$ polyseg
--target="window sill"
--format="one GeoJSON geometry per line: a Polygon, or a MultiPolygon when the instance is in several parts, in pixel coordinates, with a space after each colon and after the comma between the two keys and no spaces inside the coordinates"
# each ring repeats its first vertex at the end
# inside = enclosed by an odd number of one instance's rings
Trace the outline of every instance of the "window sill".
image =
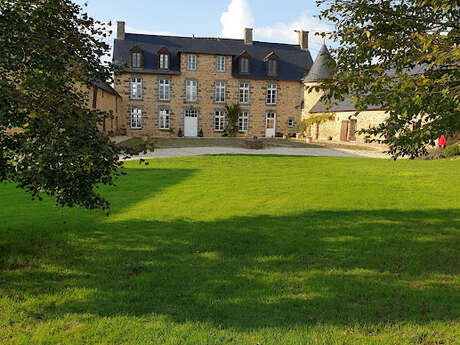
{"type": "Polygon", "coordinates": [[[160,99],[157,101],[162,102],[168,102],[168,103],[172,100],[170,99],[160,99]]]}

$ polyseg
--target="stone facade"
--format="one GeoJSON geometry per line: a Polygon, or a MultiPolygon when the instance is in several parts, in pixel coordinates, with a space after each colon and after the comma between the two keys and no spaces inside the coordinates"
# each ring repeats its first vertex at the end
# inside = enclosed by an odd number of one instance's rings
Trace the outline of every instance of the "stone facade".
{"type": "Polygon", "coordinates": [[[90,90],[88,90],[88,106],[91,108],[105,111],[112,114],[112,118],[106,118],[104,122],[99,128],[106,133],[110,133],[117,134],[119,130],[120,126],[119,112],[119,108],[122,103],[120,97],[114,94],[95,86],[90,90]]]}
{"type": "Polygon", "coordinates": [[[159,129],[159,117],[161,109],[169,109],[170,127],[174,129],[173,135],[177,136],[179,128],[184,132],[184,115],[186,109],[195,109],[198,113],[198,132],[201,128],[205,137],[221,137],[223,132],[214,130],[214,115],[217,110],[224,111],[225,105],[240,104],[242,110],[249,113],[248,131],[239,133],[240,136],[265,136],[266,114],[269,110],[276,112],[276,132],[293,134],[297,132],[297,126],[301,117],[301,107],[303,95],[303,85],[301,81],[246,79],[235,78],[232,74],[232,56],[226,56],[226,72],[216,72],[216,55],[208,54],[195,54],[197,63],[196,70],[187,70],[187,54],[180,54],[180,73],[167,73],[163,74],[141,73],[125,73],[116,76],[114,89],[122,96],[122,103],[120,107],[120,126],[126,128],[127,134],[131,136],[148,135],[161,137],[171,135],[169,129],[159,129]],[[142,77],[142,100],[131,99],[131,77],[142,77]],[[185,85],[187,80],[195,80],[197,84],[197,102],[187,102],[185,85]],[[162,78],[170,81],[170,101],[159,101],[159,82],[162,78]],[[142,109],[142,128],[136,129],[131,128],[131,110],[134,106],[142,109]],[[267,84],[277,84],[277,100],[276,105],[267,105],[267,84]],[[224,104],[215,101],[216,82],[225,82],[226,88],[226,95],[224,104]],[[240,92],[239,87],[241,82],[250,83],[249,103],[239,103],[240,92]]]}
{"type": "MultiPolygon", "coordinates": [[[[314,141],[342,141],[362,143],[365,141],[365,136],[356,133],[362,129],[368,129],[384,122],[388,115],[386,111],[378,109],[373,110],[363,111],[356,115],[356,110],[351,109],[346,111],[342,111],[330,112],[332,118],[328,121],[312,125],[308,134],[314,141]]],[[[305,82],[304,93],[304,106],[302,112],[302,119],[321,114],[317,113],[309,112],[315,104],[320,101],[322,95],[322,91],[314,91],[308,92],[308,87],[315,86],[319,82],[305,82]]]]}

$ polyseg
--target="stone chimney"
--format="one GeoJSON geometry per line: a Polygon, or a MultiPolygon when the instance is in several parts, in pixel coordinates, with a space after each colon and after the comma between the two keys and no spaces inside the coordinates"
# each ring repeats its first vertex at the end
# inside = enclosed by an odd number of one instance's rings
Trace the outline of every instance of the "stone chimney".
{"type": "Polygon", "coordinates": [[[295,31],[298,33],[299,41],[300,48],[303,50],[308,50],[308,44],[309,32],[307,31],[302,30],[298,31],[295,31]]]}
{"type": "Polygon", "coordinates": [[[253,43],[253,29],[251,28],[245,28],[244,31],[244,44],[247,45],[252,45],[253,43]]]}
{"type": "Polygon", "coordinates": [[[125,38],[125,22],[123,21],[118,21],[117,24],[117,39],[120,40],[124,40],[125,38]]]}

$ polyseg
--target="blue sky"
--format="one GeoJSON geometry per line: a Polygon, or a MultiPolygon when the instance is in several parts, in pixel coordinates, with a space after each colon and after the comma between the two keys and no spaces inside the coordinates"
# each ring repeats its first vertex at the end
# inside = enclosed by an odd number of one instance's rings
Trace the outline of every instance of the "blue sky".
{"type": "Polygon", "coordinates": [[[148,0],[76,0],[78,4],[88,3],[86,10],[91,16],[99,20],[116,22],[118,19],[126,22],[127,32],[131,32],[188,36],[211,37],[242,38],[243,27],[254,27],[254,40],[290,43],[297,43],[297,37],[293,30],[304,29],[312,32],[310,39],[311,54],[315,57],[322,40],[318,37],[314,37],[313,32],[330,30],[330,26],[313,18],[319,11],[314,0],[285,0],[281,1],[265,0],[197,0],[193,1],[173,0],[168,1],[148,0]]]}

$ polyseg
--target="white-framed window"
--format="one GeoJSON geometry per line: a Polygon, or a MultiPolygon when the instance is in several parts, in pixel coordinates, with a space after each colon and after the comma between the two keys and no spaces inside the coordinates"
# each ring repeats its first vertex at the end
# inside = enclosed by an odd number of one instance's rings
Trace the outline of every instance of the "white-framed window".
{"type": "Polygon", "coordinates": [[[273,105],[277,103],[277,85],[275,84],[268,84],[267,87],[267,96],[266,103],[270,105],[273,105]]]}
{"type": "Polygon", "coordinates": [[[224,56],[217,56],[216,59],[216,71],[219,72],[225,72],[226,70],[226,57],[224,56]]]}
{"type": "Polygon", "coordinates": [[[160,65],[160,69],[169,69],[169,54],[163,53],[159,55],[160,65]]]}
{"type": "Polygon", "coordinates": [[[161,108],[159,112],[159,129],[169,129],[170,127],[170,113],[169,109],[165,108],[161,108]]]}
{"type": "Polygon", "coordinates": [[[275,59],[272,59],[268,60],[268,74],[272,75],[276,75],[277,73],[277,60],[275,59]]]}
{"type": "Polygon", "coordinates": [[[164,80],[159,80],[159,100],[162,101],[169,101],[170,99],[170,80],[168,79],[162,79],[164,80]]]}
{"type": "Polygon", "coordinates": [[[142,78],[138,77],[132,77],[131,80],[131,99],[142,99],[143,95],[142,78]]]}
{"type": "Polygon", "coordinates": [[[197,81],[195,80],[186,80],[186,101],[189,102],[196,102],[197,100],[197,81]]]}
{"type": "Polygon", "coordinates": [[[223,131],[225,127],[225,113],[222,111],[216,111],[214,117],[214,131],[223,131]]]}
{"type": "Polygon", "coordinates": [[[238,119],[238,128],[240,132],[246,132],[248,131],[249,117],[249,113],[246,111],[242,111],[238,119]]]}
{"type": "Polygon", "coordinates": [[[293,127],[295,126],[295,122],[294,119],[290,118],[289,120],[288,118],[288,127],[292,128],[293,127]]]}
{"type": "Polygon", "coordinates": [[[136,107],[132,107],[131,110],[131,116],[130,127],[133,129],[141,129],[142,127],[142,108],[136,107]]]}
{"type": "Polygon", "coordinates": [[[248,73],[249,71],[249,59],[247,57],[243,57],[241,58],[240,59],[240,73],[248,73]]]}
{"type": "Polygon", "coordinates": [[[187,70],[191,71],[195,71],[197,68],[197,56],[195,55],[187,55],[187,70]]]}
{"type": "Polygon", "coordinates": [[[141,53],[139,52],[134,52],[132,53],[131,54],[131,59],[132,67],[135,68],[140,68],[141,66],[141,53]]]}
{"type": "Polygon", "coordinates": [[[266,114],[266,129],[275,129],[276,127],[276,112],[272,111],[268,111],[266,114]]]}
{"type": "Polygon", "coordinates": [[[186,109],[185,112],[185,117],[191,117],[195,118],[198,117],[198,111],[197,109],[189,108],[191,109],[186,109]]]}
{"type": "Polygon", "coordinates": [[[249,103],[250,85],[248,82],[241,82],[239,88],[239,99],[240,103],[244,103],[245,104],[249,103]]]}
{"type": "Polygon", "coordinates": [[[220,103],[224,103],[225,101],[226,86],[225,82],[220,81],[215,83],[215,102],[220,103]]]}

